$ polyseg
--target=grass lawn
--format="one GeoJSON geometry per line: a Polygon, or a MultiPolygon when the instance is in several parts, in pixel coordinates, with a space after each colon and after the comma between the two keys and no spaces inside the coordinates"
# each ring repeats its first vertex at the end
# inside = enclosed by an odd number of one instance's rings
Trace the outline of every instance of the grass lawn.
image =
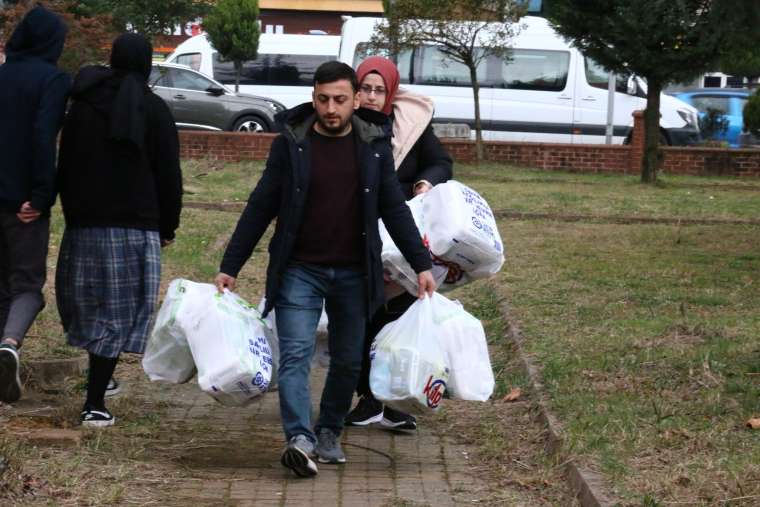
{"type": "MultiPolygon", "coordinates": [[[[498,311],[499,300],[506,296],[514,319],[522,327],[527,349],[541,366],[553,409],[563,422],[569,440],[566,452],[600,471],[627,505],[760,505],[760,433],[743,427],[746,420],[760,411],[760,226],[744,225],[691,226],[654,224],[621,225],[604,222],[605,217],[693,218],[747,221],[760,219],[760,181],[722,178],[663,177],[658,186],[641,186],[637,177],[556,173],[486,165],[455,167],[457,178],[482,193],[494,210],[591,216],[603,219],[569,223],[558,220],[501,220],[500,227],[508,258],[502,273],[493,280],[477,282],[452,294],[487,325],[498,383],[496,400],[512,387],[526,383],[511,363],[511,347],[502,337],[505,325],[498,311]]],[[[176,243],[164,252],[164,286],[174,277],[211,281],[237,218],[237,213],[185,208],[176,243]]],[[[261,173],[262,163],[226,164],[202,161],[185,161],[186,202],[244,202],[261,173]]],[[[494,424],[496,401],[480,420],[461,433],[479,445],[482,453],[506,474],[516,467],[503,460],[511,444],[508,426],[494,424]]],[[[47,305],[24,349],[29,359],[79,353],[63,345],[50,282],[47,305]]],[[[241,295],[256,303],[263,291],[267,237],[239,277],[241,295]]],[[[56,209],[51,246],[51,279],[62,226],[56,209]]]]}

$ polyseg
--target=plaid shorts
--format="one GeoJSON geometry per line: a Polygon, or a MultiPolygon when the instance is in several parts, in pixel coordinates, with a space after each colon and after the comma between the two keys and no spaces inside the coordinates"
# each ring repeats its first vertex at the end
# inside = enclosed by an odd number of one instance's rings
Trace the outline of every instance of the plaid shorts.
{"type": "Polygon", "coordinates": [[[89,227],[85,228],[67,228],[64,233],[59,255],[56,276],[56,296],[58,308],[68,343],[83,348],[96,355],[112,358],[118,357],[121,352],[143,353],[147,342],[157,304],[160,280],[160,241],[158,232],[120,228],[89,227]]]}

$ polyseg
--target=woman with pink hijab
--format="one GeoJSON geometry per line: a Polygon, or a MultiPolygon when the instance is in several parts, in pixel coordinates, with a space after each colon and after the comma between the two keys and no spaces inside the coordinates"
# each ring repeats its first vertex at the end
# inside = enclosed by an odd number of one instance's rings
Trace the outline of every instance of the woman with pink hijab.
{"type": "MultiPolygon", "coordinates": [[[[452,176],[452,161],[432,129],[432,122],[434,107],[431,99],[399,87],[400,77],[396,65],[388,58],[373,56],[364,60],[357,69],[357,77],[360,84],[359,89],[360,107],[383,113],[389,117],[392,134],[391,141],[397,177],[407,199],[428,191],[435,185],[449,180],[452,176]]],[[[403,430],[415,430],[417,426],[415,417],[385,406],[374,398],[369,386],[369,348],[376,335],[386,324],[399,318],[418,299],[391,282],[386,285],[387,302],[371,320],[366,334],[365,353],[357,393],[360,397],[357,406],[346,416],[345,425],[365,426],[375,423],[390,429],[403,430]]]]}

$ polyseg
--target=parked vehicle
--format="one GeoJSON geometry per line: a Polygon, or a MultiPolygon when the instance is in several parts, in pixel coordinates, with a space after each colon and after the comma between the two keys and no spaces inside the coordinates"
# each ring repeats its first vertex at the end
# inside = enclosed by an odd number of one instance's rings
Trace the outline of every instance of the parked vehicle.
{"type": "MultiPolygon", "coordinates": [[[[239,88],[240,92],[270,97],[282,103],[289,108],[311,100],[314,71],[324,62],[337,59],[340,43],[340,36],[279,34],[261,34],[259,41],[258,56],[255,60],[244,62],[239,88]]],[[[226,85],[233,85],[235,81],[235,70],[232,62],[221,59],[218,53],[210,44],[206,35],[202,34],[191,38],[179,45],[167,59],[167,63],[172,63],[186,65],[226,85]]]]}
{"type": "MultiPolygon", "coordinates": [[[[481,115],[485,138],[520,141],[576,143],[605,143],[608,94],[608,73],[593,60],[584,56],[555,32],[544,18],[525,16],[520,21],[521,29],[515,38],[508,58],[489,57],[479,66],[477,74],[480,85],[481,115]]],[[[473,97],[468,67],[450,59],[434,46],[423,46],[400,54],[397,60],[403,86],[432,98],[436,107],[434,123],[466,123],[474,127],[473,97]]],[[[692,144],[700,140],[696,109],[673,97],[662,95],[661,100],[661,137],[665,143],[677,145],[692,144]]],[[[618,76],[614,104],[614,143],[622,143],[629,137],[633,124],[632,111],[646,108],[646,83],[635,76],[618,76]]],[[[355,67],[370,54],[368,44],[377,23],[385,22],[377,18],[350,18],[343,23],[340,60],[355,67]]]]}
{"type": "Polygon", "coordinates": [[[274,117],[277,113],[286,109],[284,105],[272,99],[233,92],[220,83],[196,71],[182,65],[164,64],[154,64],[149,80],[149,84],[155,93],[165,101],[171,110],[178,128],[197,130],[254,132],[270,132],[276,130],[274,117]]]}
{"type": "Polygon", "coordinates": [[[724,88],[703,88],[686,90],[673,95],[679,99],[695,107],[699,112],[700,117],[704,117],[710,109],[720,112],[728,122],[728,127],[726,131],[715,136],[715,140],[728,142],[731,147],[739,147],[739,137],[743,130],[743,108],[753,91],[746,89],[724,88]]]}

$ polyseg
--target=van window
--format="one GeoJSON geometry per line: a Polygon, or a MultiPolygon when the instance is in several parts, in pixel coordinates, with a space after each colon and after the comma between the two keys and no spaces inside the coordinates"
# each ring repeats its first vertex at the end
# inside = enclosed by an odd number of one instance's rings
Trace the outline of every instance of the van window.
{"type": "MultiPolygon", "coordinates": [[[[584,60],[586,79],[590,86],[602,89],[607,90],[608,86],[608,78],[609,74],[601,65],[591,58],[585,56],[584,60]]],[[[617,92],[623,93],[627,93],[627,77],[618,75],[617,74],[615,87],[617,92]]]]}
{"type": "Polygon", "coordinates": [[[501,59],[501,88],[547,91],[559,91],[564,90],[568,77],[570,54],[566,51],[535,50],[523,49],[512,49],[507,58],[501,59]]]}
{"type": "MultiPolygon", "coordinates": [[[[412,50],[404,50],[397,56],[397,67],[399,71],[401,84],[408,84],[410,81],[410,76],[412,56],[412,50]]],[[[353,67],[355,70],[366,57],[377,55],[389,58],[388,52],[378,51],[374,51],[370,49],[369,43],[365,42],[357,44],[354,54],[353,67]]]]}
{"type": "MultiPolygon", "coordinates": [[[[267,85],[290,86],[312,86],[315,71],[322,63],[336,59],[330,55],[295,55],[273,54],[260,54],[256,60],[244,62],[240,80],[240,85],[267,85]]],[[[213,59],[213,68],[214,78],[224,84],[235,83],[235,71],[233,62],[220,60],[219,54],[215,52],[213,59]]]]}
{"type": "Polygon", "coordinates": [[[200,71],[201,61],[201,53],[186,53],[176,57],[174,63],[187,66],[193,69],[193,70],[200,71]]]}
{"type": "MultiPolygon", "coordinates": [[[[422,46],[415,51],[415,72],[414,83],[421,85],[466,86],[471,86],[470,72],[467,66],[453,60],[434,46],[422,46]]],[[[477,68],[477,78],[481,85],[486,85],[486,61],[477,68]]]]}

